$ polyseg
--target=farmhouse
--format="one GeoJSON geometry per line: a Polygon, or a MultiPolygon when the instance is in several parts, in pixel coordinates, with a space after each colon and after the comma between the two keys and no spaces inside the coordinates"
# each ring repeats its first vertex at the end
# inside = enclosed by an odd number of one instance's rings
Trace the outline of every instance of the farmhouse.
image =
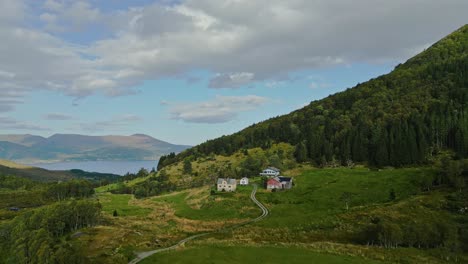
{"type": "Polygon", "coordinates": [[[217,190],[220,191],[232,192],[236,190],[237,186],[237,182],[235,179],[225,178],[218,178],[217,183],[217,190]]]}
{"type": "Polygon", "coordinates": [[[274,178],[270,178],[269,180],[268,178],[267,185],[267,189],[270,190],[277,189],[281,189],[282,185],[281,184],[278,180],[274,178]]]}
{"type": "Polygon", "coordinates": [[[249,184],[249,179],[246,177],[242,178],[240,181],[240,185],[244,185],[245,186],[249,184]]]}
{"type": "Polygon", "coordinates": [[[268,190],[279,189],[291,189],[293,180],[294,179],[290,177],[286,177],[281,176],[277,177],[276,177],[268,179],[267,184],[267,188],[268,190]]]}
{"type": "Polygon", "coordinates": [[[267,176],[272,177],[279,176],[280,172],[280,170],[274,167],[268,167],[268,168],[264,170],[259,174],[262,176],[267,176]]]}

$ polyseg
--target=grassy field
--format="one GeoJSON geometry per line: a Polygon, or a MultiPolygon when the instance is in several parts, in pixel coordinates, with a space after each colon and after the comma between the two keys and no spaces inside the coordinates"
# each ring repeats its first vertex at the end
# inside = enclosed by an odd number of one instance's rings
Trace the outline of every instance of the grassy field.
{"type": "Polygon", "coordinates": [[[346,201],[350,210],[363,210],[367,207],[389,202],[390,192],[393,188],[398,201],[421,192],[418,182],[425,174],[433,174],[434,170],[421,168],[413,168],[393,170],[372,171],[366,168],[349,169],[345,168],[336,169],[317,169],[308,171],[295,178],[295,185],[292,190],[274,193],[265,191],[258,193],[258,199],[264,202],[271,211],[270,216],[264,221],[257,223],[261,226],[267,226],[288,227],[308,225],[320,226],[333,224],[338,214],[346,213],[346,201]]]}
{"type": "MultiPolygon", "coordinates": [[[[113,183],[111,184],[110,184],[96,188],[95,189],[96,193],[102,193],[109,192],[113,190],[118,188],[119,184],[120,183],[113,183]]],[[[139,183],[143,182],[147,180],[151,177],[155,175],[151,174],[146,177],[142,177],[136,178],[132,180],[123,183],[127,186],[131,187],[139,183]]]]}
{"type": "Polygon", "coordinates": [[[210,189],[203,187],[201,192],[192,193],[188,192],[181,192],[180,194],[159,197],[152,200],[158,203],[169,204],[175,211],[175,215],[182,218],[197,220],[206,220],[210,221],[234,219],[254,218],[256,216],[260,213],[259,209],[252,203],[249,197],[252,187],[238,186],[236,193],[217,193],[214,195],[210,195],[210,189]]]}
{"type": "Polygon", "coordinates": [[[267,263],[271,264],[294,263],[318,263],[339,264],[344,263],[348,264],[375,263],[382,263],[377,261],[364,259],[359,257],[354,257],[348,256],[327,254],[319,253],[302,248],[292,247],[255,247],[233,246],[226,246],[210,245],[162,253],[154,256],[142,262],[142,264],[161,263],[181,263],[206,264],[210,263],[223,264],[230,264],[239,263],[250,264],[267,263]]]}
{"type": "MultiPolygon", "coordinates": [[[[353,238],[373,217],[385,217],[401,224],[423,218],[437,222],[440,217],[451,223],[456,224],[453,216],[444,209],[447,194],[443,189],[425,193],[421,191],[420,179],[437,172],[430,168],[414,168],[375,170],[364,168],[353,168],[319,169],[304,168],[285,172],[285,176],[294,176],[295,185],[290,191],[270,192],[259,188],[256,197],[270,209],[270,215],[262,221],[228,232],[218,233],[188,244],[186,249],[158,254],[142,263],[251,263],[262,261],[269,263],[380,263],[377,261],[415,263],[445,263],[441,258],[451,252],[410,248],[387,249],[359,244],[353,238]],[[390,198],[391,189],[395,194],[395,199],[390,198]]],[[[109,227],[97,229],[95,237],[90,241],[115,241],[106,248],[97,249],[95,255],[110,254],[111,249],[116,247],[127,252],[149,250],[171,245],[177,241],[192,234],[214,230],[256,217],[260,212],[250,200],[249,196],[252,186],[240,187],[236,193],[224,193],[210,194],[211,186],[207,186],[145,199],[137,200],[129,195],[116,195],[100,192],[99,197],[111,222],[109,227]],[[115,208],[122,217],[113,218],[109,216],[115,208]]],[[[113,263],[125,263],[125,257],[121,262],[114,259],[113,263]]]]}
{"type": "Polygon", "coordinates": [[[133,198],[133,195],[121,194],[115,195],[117,194],[104,193],[106,194],[99,194],[99,200],[103,207],[103,211],[107,213],[112,214],[116,209],[119,216],[145,216],[149,214],[152,210],[148,208],[143,208],[143,207],[130,204],[130,202],[133,198]]]}

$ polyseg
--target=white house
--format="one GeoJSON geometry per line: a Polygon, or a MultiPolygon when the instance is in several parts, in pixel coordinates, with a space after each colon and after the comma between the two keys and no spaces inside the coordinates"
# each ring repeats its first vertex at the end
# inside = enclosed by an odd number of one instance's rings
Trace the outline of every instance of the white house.
{"type": "Polygon", "coordinates": [[[280,170],[274,167],[268,167],[268,168],[264,170],[259,174],[262,176],[264,176],[275,177],[280,175],[280,170]]]}
{"type": "Polygon", "coordinates": [[[217,183],[217,190],[220,191],[232,192],[236,190],[237,184],[237,183],[236,179],[224,178],[218,178],[217,183]]]}
{"type": "Polygon", "coordinates": [[[249,183],[249,179],[246,177],[242,178],[240,181],[240,185],[248,185],[249,183]]]}

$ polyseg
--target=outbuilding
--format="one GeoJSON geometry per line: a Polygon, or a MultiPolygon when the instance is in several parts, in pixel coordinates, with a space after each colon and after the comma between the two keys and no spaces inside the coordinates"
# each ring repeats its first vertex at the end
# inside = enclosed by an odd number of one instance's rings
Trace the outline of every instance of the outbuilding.
{"type": "Polygon", "coordinates": [[[249,184],[249,178],[245,177],[240,180],[240,185],[241,185],[245,186],[249,184]]]}

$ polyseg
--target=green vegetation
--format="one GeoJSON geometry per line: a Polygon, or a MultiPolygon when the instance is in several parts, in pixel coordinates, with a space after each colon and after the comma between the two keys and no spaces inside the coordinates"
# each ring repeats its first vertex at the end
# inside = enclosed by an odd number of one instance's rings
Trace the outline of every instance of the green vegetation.
{"type": "MultiPolygon", "coordinates": [[[[237,178],[256,175],[266,166],[279,167],[286,176],[295,176],[292,190],[272,192],[259,190],[256,197],[269,208],[270,214],[261,221],[207,236],[203,241],[194,242],[196,247],[156,255],[144,262],[232,263],[237,262],[293,263],[314,262],[339,263],[375,263],[379,261],[391,263],[468,263],[468,195],[465,188],[468,175],[468,111],[466,105],[468,101],[468,26],[464,26],[423,53],[396,67],[393,72],[311,104],[288,115],[271,119],[232,135],[209,141],[177,155],[173,153],[161,158],[158,173],[144,170],[121,177],[117,183],[99,188],[98,194],[94,194],[92,182],[76,180],[59,183],[41,183],[9,176],[0,176],[0,263],[127,263],[133,256],[133,252],[167,247],[190,235],[221,229],[259,215],[259,210],[249,200],[250,187],[240,187],[236,193],[218,193],[209,188],[217,177],[237,178]],[[166,194],[156,198],[145,197],[166,194]]],[[[74,178],[70,176],[35,169],[0,166],[6,173],[44,181],[74,178]]]]}
{"type": "Polygon", "coordinates": [[[109,214],[114,214],[114,211],[117,211],[118,216],[143,216],[149,214],[151,211],[151,209],[139,207],[140,206],[131,205],[130,203],[133,197],[132,195],[124,194],[120,194],[118,195],[106,193],[104,194],[99,194],[99,200],[103,207],[103,211],[109,214]]]}
{"type": "Polygon", "coordinates": [[[0,225],[0,263],[84,263],[85,258],[79,247],[73,247],[64,236],[76,231],[81,228],[94,226],[98,224],[101,209],[99,203],[86,200],[79,201],[62,202],[43,207],[20,215],[10,222],[5,223],[0,225]]]}
{"type": "Polygon", "coordinates": [[[259,147],[267,149],[276,143],[283,142],[296,146],[296,160],[301,161],[310,161],[317,165],[326,166],[346,165],[354,163],[364,163],[374,166],[403,166],[411,164],[423,164],[427,162],[442,149],[448,148],[454,151],[458,158],[468,157],[468,77],[468,24],[461,28],[420,54],[395,68],[392,72],[342,92],[314,102],[300,110],[253,125],[235,134],[214,139],[178,154],[161,157],[159,169],[189,158],[205,157],[214,154],[229,156],[241,150],[259,147]]]}
{"type": "Polygon", "coordinates": [[[169,204],[175,209],[175,215],[179,217],[195,220],[206,220],[210,221],[236,219],[253,218],[259,214],[258,208],[254,206],[250,200],[249,195],[251,191],[251,187],[243,187],[239,186],[236,193],[220,193],[211,195],[206,197],[206,193],[203,193],[199,196],[189,196],[189,193],[184,192],[174,195],[160,197],[153,199],[154,202],[169,204]],[[195,206],[191,206],[187,203],[198,199],[202,200],[195,206]]]}
{"type": "Polygon", "coordinates": [[[425,168],[413,168],[389,170],[370,170],[366,168],[357,168],[351,169],[341,168],[333,169],[316,169],[306,172],[302,175],[294,178],[294,187],[291,191],[283,192],[261,192],[257,194],[259,200],[264,201],[268,206],[271,212],[268,218],[257,224],[262,226],[295,227],[302,227],[306,224],[310,226],[323,227],[333,226],[338,214],[346,212],[347,205],[352,208],[357,207],[364,207],[382,204],[389,202],[389,194],[392,189],[398,195],[398,199],[402,200],[421,192],[419,181],[426,176],[434,177],[436,173],[433,169],[425,168]]]}
{"type": "Polygon", "coordinates": [[[323,263],[338,264],[345,263],[350,264],[357,263],[381,263],[380,261],[368,260],[358,257],[318,253],[307,249],[294,247],[256,247],[234,246],[226,246],[210,245],[193,248],[189,248],[176,252],[165,252],[154,256],[141,262],[142,264],[159,263],[220,263],[244,263],[248,264],[267,263],[275,264],[286,263],[323,263]]]}
{"type": "Polygon", "coordinates": [[[47,182],[66,181],[76,179],[84,179],[92,182],[96,184],[104,185],[118,180],[120,176],[115,174],[101,173],[91,172],[87,172],[80,170],[75,169],[66,171],[52,171],[40,168],[34,167],[25,166],[10,162],[0,160],[0,175],[14,175],[18,177],[26,178],[35,181],[47,182]]]}

